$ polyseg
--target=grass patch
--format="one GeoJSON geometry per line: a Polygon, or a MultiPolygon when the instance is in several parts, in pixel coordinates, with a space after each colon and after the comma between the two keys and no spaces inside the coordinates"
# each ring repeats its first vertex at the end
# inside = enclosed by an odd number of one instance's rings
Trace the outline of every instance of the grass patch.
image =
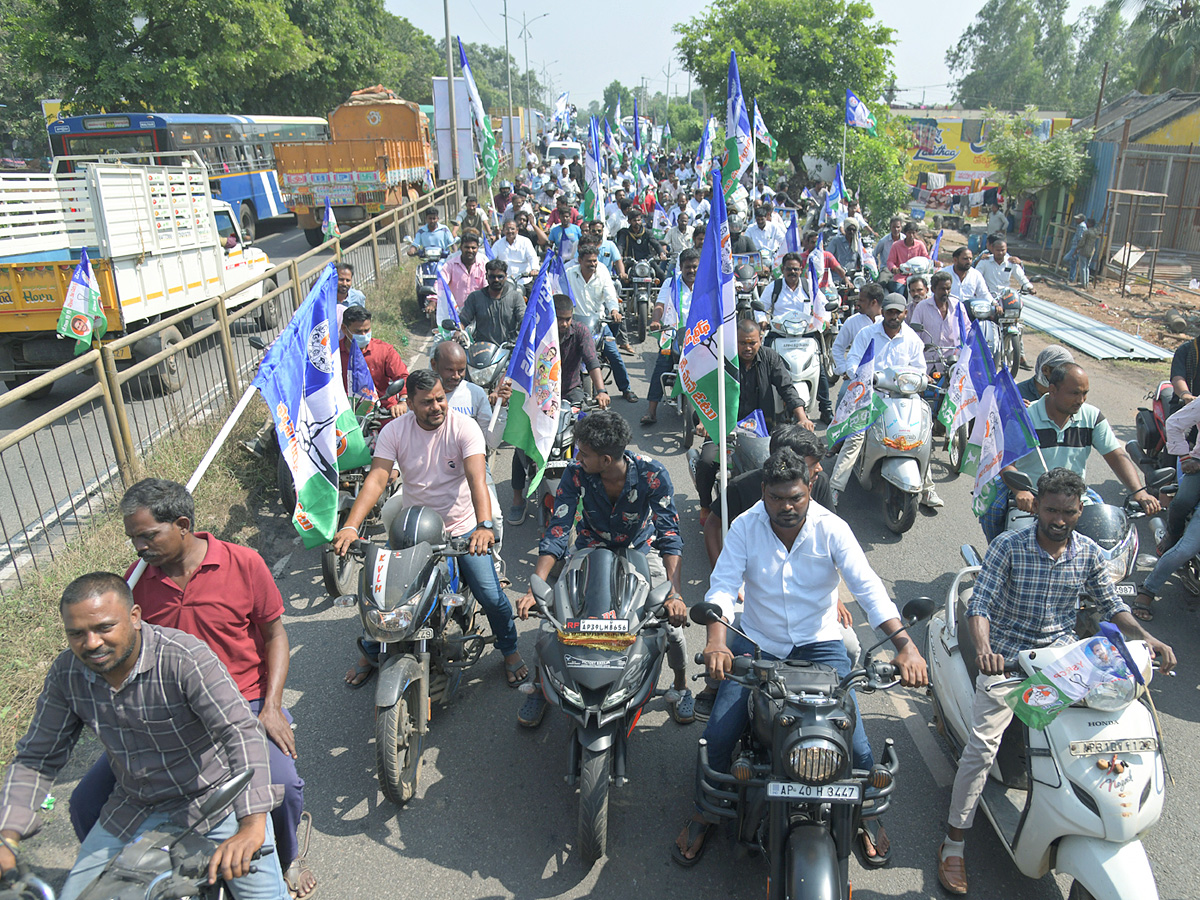
{"type": "MultiPolygon", "coordinates": [[[[7,650],[0,659],[0,765],[10,762],[17,741],[27,729],[49,665],[66,646],[57,601],[68,583],[86,572],[110,570],[120,574],[137,559],[124,533],[123,522],[116,509],[118,494],[106,497],[108,512],[96,517],[83,535],[59,550],[49,564],[23,574],[24,586],[0,597],[0,635],[7,650]]],[[[265,405],[259,397],[251,403],[195,491],[197,529],[211,532],[221,539],[256,547],[261,536],[258,512],[264,498],[275,491],[274,471],[240,449],[237,441],[251,437],[268,414],[265,405]]],[[[165,436],[143,460],[143,473],[186,483],[223,425],[227,412],[200,425],[180,428],[165,436]]]]}
{"type": "Polygon", "coordinates": [[[395,346],[402,356],[406,356],[412,335],[429,334],[428,320],[418,311],[416,304],[415,277],[417,265],[415,260],[403,257],[400,267],[388,270],[380,281],[366,290],[366,305],[372,316],[372,335],[395,346]]]}

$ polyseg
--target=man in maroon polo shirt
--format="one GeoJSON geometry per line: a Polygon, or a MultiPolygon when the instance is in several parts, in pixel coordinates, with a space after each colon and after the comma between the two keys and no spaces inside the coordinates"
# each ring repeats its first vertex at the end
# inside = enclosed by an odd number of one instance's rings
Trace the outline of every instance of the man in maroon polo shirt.
{"type": "Polygon", "coordinates": [[[393,345],[371,336],[372,315],[364,307],[348,307],[342,317],[341,361],[343,384],[349,391],[347,368],[350,357],[349,341],[353,341],[359,344],[381,403],[394,417],[407,412],[407,389],[402,389],[396,396],[386,397],[386,391],[393,381],[407,378],[408,370],[400,355],[393,345]]]}
{"type": "MultiPolygon", "coordinates": [[[[303,782],[295,768],[296,751],[290,713],[281,705],[289,663],[289,644],[282,622],[283,600],[262,557],[254,550],[215,539],[211,534],[192,531],[195,518],[193,499],[184,485],[161,479],[146,479],[129,488],[120,504],[126,531],[139,557],[148,563],[132,593],[145,621],[182,630],[204,641],[221,660],[269,737],[271,781],[284,787],[284,800],[272,813],[280,864],[295,897],[308,897],[317,885],[303,858],[297,858],[297,829],[303,813],[303,782]]],[[[115,783],[106,756],[100,759],[71,795],[71,818],[77,834],[87,835],[115,783]]]]}

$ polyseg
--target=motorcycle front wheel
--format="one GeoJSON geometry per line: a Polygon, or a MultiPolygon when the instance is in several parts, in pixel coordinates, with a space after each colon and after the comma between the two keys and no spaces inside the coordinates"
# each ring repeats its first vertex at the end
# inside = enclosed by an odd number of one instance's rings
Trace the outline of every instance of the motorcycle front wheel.
{"type": "Polygon", "coordinates": [[[414,796],[418,780],[422,747],[422,736],[416,731],[416,718],[419,681],[413,680],[396,703],[388,707],[376,707],[376,749],[378,781],[385,798],[397,805],[402,805],[414,796]]]}
{"type": "Polygon", "coordinates": [[[649,301],[644,299],[638,299],[636,309],[636,329],[635,331],[636,343],[640,344],[644,342],[646,338],[649,313],[649,301]]]}
{"type": "Polygon", "coordinates": [[[885,523],[889,530],[897,534],[903,534],[911,528],[915,521],[918,498],[918,494],[906,492],[885,481],[885,493],[883,503],[885,523]]]}
{"type": "Polygon", "coordinates": [[[578,838],[581,856],[585,867],[589,868],[606,853],[610,766],[611,760],[611,747],[596,752],[582,746],[579,798],[578,838]]]}

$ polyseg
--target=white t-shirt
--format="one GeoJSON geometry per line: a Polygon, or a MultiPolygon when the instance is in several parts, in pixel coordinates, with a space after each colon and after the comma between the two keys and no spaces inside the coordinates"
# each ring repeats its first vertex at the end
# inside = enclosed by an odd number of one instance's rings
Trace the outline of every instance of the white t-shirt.
{"type": "Polygon", "coordinates": [[[494,432],[490,430],[493,413],[485,388],[464,379],[447,398],[450,409],[458,412],[472,419],[479,425],[488,448],[496,448],[502,443],[504,427],[507,416],[507,406],[500,406],[497,427],[494,432]]]}
{"type": "Polygon", "coordinates": [[[474,529],[477,521],[466,476],[465,459],[486,454],[486,446],[482,432],[475,420],[451,408],[443,424],[430,432],[418,426],[414,413],[410,411],[391,421],[382,429],[377,440],[374,456],[394,462],[400,471],[404,482],[405,504],[427,506],[440,514],[450,535],[460,536],[474,529]]]}
{"type": "Polygon", "coordinates": [[[520,275],[537,270],[539,263],[537,254],[530,240],[519,233],[511,245],[504,237],[492,244],[493,254],[496,259],[500,259],[508,264],[510,275],[520,275]]]}

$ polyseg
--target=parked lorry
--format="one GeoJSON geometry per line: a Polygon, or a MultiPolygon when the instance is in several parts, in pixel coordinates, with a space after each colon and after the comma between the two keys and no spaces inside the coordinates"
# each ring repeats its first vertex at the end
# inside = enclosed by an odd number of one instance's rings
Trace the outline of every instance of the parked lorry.
{"type": "Polygon", "coordinates": [[[327,196],[339,226],[354,225],[417,196],[433,184],[433,158],[428,119],[417,104],[405,101],[380,85],[357,92],[329,114],[331,141],[280,143],[275,146],[275,158],[285,202],[294,213],[311,246],[319,246],[324,240],[321,226],[327,196]]]}
{"type": "MultiPolygon", "coordinates": [[[[11,389],[74,358],[76,343],[58,336],[57,323],[80,251],[86,248],[100,287],[102,308],[107,318],[106,343],[254,279],[272,267],[266,255],[243,239],[238,220],[228,204],[211,200],[207,170],[194,152],[165,155],[179,157],[179,165],[136,165],[124,156],[56,158],[49,174],[0,172],[0,376],[11,389]]],[[[183,339],[190,326],[162,330],[118,354],[126,360],[142,360],[183,339]]],[[[166,392],[181,389],[187,371],[170,360],[153,373],[158,386],[166,392]]],[[[258,299],[276,286],[267,278],[230,297],[226,307],[235,308],[258,299]]],[[[266,303],[259,317],[260,327],[277,327],[285,313],[284,303],[266,303]]]]}

